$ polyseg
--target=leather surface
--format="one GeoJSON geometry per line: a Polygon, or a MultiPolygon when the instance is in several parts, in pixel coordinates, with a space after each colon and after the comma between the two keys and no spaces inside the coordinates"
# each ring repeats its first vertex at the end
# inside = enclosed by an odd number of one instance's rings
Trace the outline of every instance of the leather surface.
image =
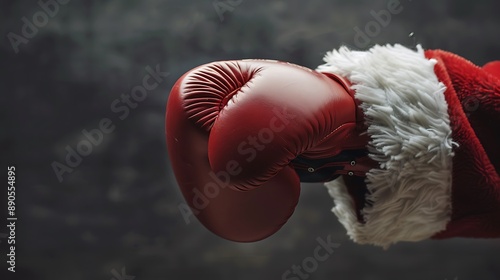
{"type": "Polygon", "coordinates": [[[354,101],[341,84],[325,75],[300,66],[281,62],[261,60],[244,60],[217,62],[201,66],[190,71],[181,77],[172,89],[167,106],[166,123],[166,134],[168,150],[176,178],[186,200],[198,219],[211,231],[227,239],[238,241],[254,241],[262,239],[279,230],[291,215],[298,201],[300,190],[300,178],[289,163],[300,154],[311,156],[334,155],[340,152],[345,141],[353,136],[352,132],[356,125],[356,107],[354,101]]]}

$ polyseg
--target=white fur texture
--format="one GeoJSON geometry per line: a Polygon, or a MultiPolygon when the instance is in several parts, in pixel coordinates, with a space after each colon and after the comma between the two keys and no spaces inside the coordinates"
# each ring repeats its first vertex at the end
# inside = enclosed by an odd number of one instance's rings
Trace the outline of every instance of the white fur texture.
{"type": "Polygon", "coordinates": [[[326,63],[318,67],[317,71],[334,73],[344,77],[351,81],[356,92],[355,96],[361,103],[371,140],[368,147],[371,158],[379,162],[379,167],[368,171],[366,181],[369,192],[366,198],[367,203],[362,212],[364,223],[358,222],[353,201],[347,192],[346,186],[341,178],[325,184],[334,200],[335,205],[332,210],[346,228],[351,239],[360,244],[371,244],[387,248],[391,244],[400,241],[417,241],[425,239],[444,229],[450,218],[451,210],[451,192],[452,146],[451,131],[444,93],[446,88],[437,78],[434,72],[435,59],[425,59],[423,48],[419,45],[415,51],[399,45],[376,46],[367,51],[352,51],[345,47],[329,52],[324,59],[326,63]]]}

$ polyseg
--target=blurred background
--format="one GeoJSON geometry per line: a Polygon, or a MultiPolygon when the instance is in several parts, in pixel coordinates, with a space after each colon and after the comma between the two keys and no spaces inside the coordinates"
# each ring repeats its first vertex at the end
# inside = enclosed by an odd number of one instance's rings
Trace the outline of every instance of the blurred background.
{"type": "MultiPolygon", "coordinates": [[[[16,165],[17,175],[16,274],[6,273],[7,228],[0,229],[1,266],[0,279],[78,280],[223,279],[305,279],[296,275],[282,278],[285,272],[312,255],[319,238],[326,239],[328,235],[340,246],[309,275],[307,279],[438,279],[500,279],[499,240],[458,239],[397,244],[385,251],[376,247],[355,245],[346,235],[345,231],[330,211],[333,203],[322,184],[304,184],[299,204],[289,222],[277,233],[266,240],[249,244],[240,244],[224,240],[210,233],[193,218],[188,225],[178,208],[184,202],[173,176],[165,146],[164,125],[165,106],[171,86],[185,71],[204,63],[221,59],[265,58],[283,60],[314,68],[321,63],[324,53],[342,45],[365,50],[375,44],[400,43],[412,48],[419,43],[428,49],[441,48],[465,57],[479,65],[500,58],[500,2],[493,0],[422,1],[400,0],[398,13],[366,32],[365,28],[374,18],[371,12],[384,11],[393,0],[310,1],[219,0],[164,0],[50,1],[4,0],[0,5],[2,38],[0,47],[1,79],[1,158],[3,166],[16,165]],[[140,101],[127,103],[122,95],[130,95],[148,73],[157,69],[163,73],[156,77],[157,84],[140,101]],[[89,149],[81,145],[87,139],[84,132],[99,128],[102,121],[107,119],[114,129],[89,149]],[[67,154],[78,149],[89,155],[71,159],[73,167],[66,162],[67,154]]],[[[0,197],[6,197],[6,188],[0,197]]]]}

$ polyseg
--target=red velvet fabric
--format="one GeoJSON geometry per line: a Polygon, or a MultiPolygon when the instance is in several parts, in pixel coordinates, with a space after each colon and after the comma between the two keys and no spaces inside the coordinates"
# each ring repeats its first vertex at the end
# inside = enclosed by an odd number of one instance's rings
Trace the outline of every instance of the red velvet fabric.
{"type": "Polygon", "coordinates": [[[492,61],[483,66],[483,69],[491,74],[492,74],[498,78],[500,78],[500,61],[492,61]]]}
{"type": "Polygon", "coordinates": [[[498,173],[500,166],[500,77],[497,66],[492,67],[487,71],[452,53],[439,50],[428,50],[425,57],[435,59],[439,62],[435,65],[435,72],[439,80],[444,83],[447,88],[445,93],[452,131],[452,140],[460,145],[454,148],[452,179],[452,207],[451,220],[445,230],[437,234],[432,238],[469,237],[485,238],[490,237],[500,237],[500,179],[498,173]]]}

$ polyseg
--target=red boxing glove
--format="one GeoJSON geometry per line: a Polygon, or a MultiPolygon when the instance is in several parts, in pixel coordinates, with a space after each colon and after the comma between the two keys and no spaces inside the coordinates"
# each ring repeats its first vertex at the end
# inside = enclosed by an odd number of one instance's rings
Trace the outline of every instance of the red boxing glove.
{"type": "Polygon", "coordinates": [[[174,85],[168,101],[166,119],[166,133],[168,150],[177,181],[186,200],[196,216],[209,230],[226,239],[245,242],[260,240],[274,233],[281,228],[291,215],[298,201],[300,190],[300,179],[290,163],[296,157],[334,156],[351,143],[345,141],[353,136],[357,121],[357,109],[354,99],[342,79],[330,74],[326,75],[300,66],[281,62],[261,60],[243,60],[216,62],[200,66],[184,74],[174,85]]]}

